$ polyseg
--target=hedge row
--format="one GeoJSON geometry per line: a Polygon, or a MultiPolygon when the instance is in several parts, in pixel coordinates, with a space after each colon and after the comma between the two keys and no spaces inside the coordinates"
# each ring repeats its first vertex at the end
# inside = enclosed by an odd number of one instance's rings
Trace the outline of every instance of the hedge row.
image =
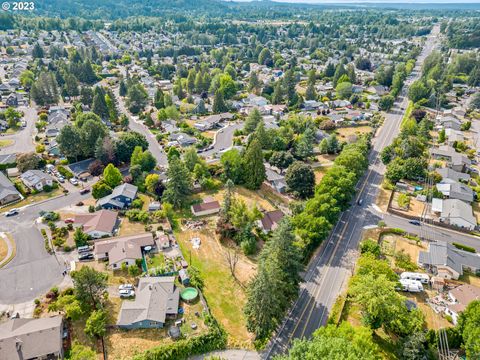
{"type": "Polygon", "coordinates": [[[205,353],[217,350],[225,349],[227,342],[227,335],[225,331],[211,315],[205,315],[205,322],[209,329],[207,333],[188,339],[181,340],[168,344],[156,347],[134,357],[133,360],[179,360],[186,359],[191,356],[205,353]]]}
{"type": "Polygon", "coordinates": [[[461,250],[468,251],[466,252],[476,253],[476,249],[472,247],[464,245],[459,243],[453,242],[452,245],[461,250]]]}

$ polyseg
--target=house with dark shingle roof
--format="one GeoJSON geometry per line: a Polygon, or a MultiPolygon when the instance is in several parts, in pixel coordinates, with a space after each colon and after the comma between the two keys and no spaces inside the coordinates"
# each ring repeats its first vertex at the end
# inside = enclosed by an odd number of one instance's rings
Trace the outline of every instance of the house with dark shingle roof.
{"type": "Polygon", "coordinates": [[[480,273],[480,255],[460,250],[448,243],[442,242],[434,242],[429,245],[428,251],[419,251],[418,264],[438,277],[446,279],[458,279],[466,269],[476,273],[480,273]]]}
{"type": "Polygon", "coordinates": [[[218,201],[212,198],[208,197],[204,198],[203,202],[199,204],[195,204],[191,206],[191,210],[194,216],[202,216],[211,215],[219,212],[220,210],[220,205],[218,201]]]}
{"type": "Polygon", "coordinates": [[[272,210],[274,211],[269,211],[265,213],[262,219],[258,222],[260,227],[266,232],[268,232],[276,229],[281,220],[284,216],[283,212],[280,210],[272,210]]]}
{"type": "Polygon", "coordinates": [[[153,328],[163,328],[167,319],[175,319],[178,313],[179,303],[179,290],[175,285],[175,276],[167,277],[146,277],[140,278],[136,293],[136,297],[134,301],[123,301],[119,314],[117,322],[117,326],[124,329],[153,328]]]}
{"type": "Polygon", "coordinates": [[[129,207],[137,195],[138,188],[134,185],[125,183],[114,188],[113,192],[111,194],[99,199],[97,202],[98,205],[104,209],[113,209],[120,210],[129,207]]]}
{"type": "Polygon", "coordinates": [[[30,319],[24,318],[18,318],[12,319],[0,324],[0,359],[5,360],[44,359],[64,359],[63,341],[64,337],[64,329],[62,316],[54,316],[49,318],[30,319]]]}
{"type": "Polygon", "coordinates": [[[23,197],[18,191],[9,179],[1,172],[0,173],[0,205],[4,205],[8,204],[12,202],[21,200],[23,197]]]}

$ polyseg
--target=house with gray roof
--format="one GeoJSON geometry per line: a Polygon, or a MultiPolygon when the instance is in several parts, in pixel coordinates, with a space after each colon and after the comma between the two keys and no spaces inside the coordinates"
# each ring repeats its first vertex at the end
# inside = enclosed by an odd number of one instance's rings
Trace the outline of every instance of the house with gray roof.
{"type": "Polygon", "coordinates": [[[63,345],[64,335],[64,325],[62,316],[55,316],[48,318],[31,319],[23,318],[15,318],[0,324],[0,359],[5,360],[44,359],[64,359],[64,353],[63,345]]]}
{"type": "Polygon", "coordinates": [[[118,317],[117,326],[124,329],[153,328],[163,328],[168,319],[175,319],[178,313],[179,303],[179,290],[175,285],[175,276],[167,277],[144,277],[140,278],[134,301],[123,301],[118,317]]]}
{"type": "Polygon", "coordinates": [[[464,201],[456,199],[446,199],[442,201],[442,207],[440,219],[441,222],[461,228],[470,230],[474,230],[476,228],[477,224],[475,216],[473,214],[472,206],[464,201]]]}
{"type": "Polygon", "coordinates": [[[471,160],[467,157],[461,153],[457,153],[453,147],[446,145],[444,145],[437,148],[430,149],[430,153],[433,158],[439,160],[444,160],[448,162],[447,166],[452,169],[458,172],[462,172],[466,166],[471,165],[471,160]]]}
{"type": "Polygon", "coordinates": [[[472,189],[466,185],[454,180],[446,178],[436,185],[437,190],[441,192],[446,198],[451,199],[456,199],[464,201],[470,204],[474,199],[474,193],[472,189]]]}
{"type": "Polygon", "coordinates": [[[447,279],[458,279],[466,269],[475,273],[480,273],[480,255],[460,250],[448,243],[442,242],[435,242],[430,244],[428,250],[419,252],[418,263],[423,268],[439,277],[447,279]]]}
{"type": "Polygon", "coordinates": [[[444,128],[456,130],[460,130],[461,126],[461,122],[457,119],[455,117],[449,116],[445,116],[438,119],[439,122],[444,128]]]}
{"type": "Polygon", "coordinates": [[[286,192],[287,188],[285,177],[282,175],[273,170],[268,164],[265,164],[266,178],[266,182],[275,190],[280,193],[282,193],[286,192]]]}
{"type": "Polygon", "coordinates": [[[99,199],[96,204],[105,209],[113,209],[120,210],[129,207],[133,200],[136,198],[138,189],[135,185],[124,183],[114,188],[111,194],[99,199]]]}
{"type": "Polygon", "coordinates": [[[20,178],[24,185],[28,187],[29,189],[37,191],[43,191],[44,187],[53,185],[53,178],[49,175],[40,170],[28,170],[21,175],[20,178]]]}
{"type": "Polygon", "coordinates": [[[4,172],[0,172],[0,205],[2,206],[8,204],[12,202],[21,200],[23,197],[18,191],[9,179],[2,173],[4,172]]]}
{"type": "Polygon", "coordinates": [[[457,181],[461,181],[468,182],[470,179],[470,175],[465,173],[459,172],[447,167],[442,168],[436,169],[436,172],[441,175],[443,179],[447,179],[448,178],[457,181]]]}

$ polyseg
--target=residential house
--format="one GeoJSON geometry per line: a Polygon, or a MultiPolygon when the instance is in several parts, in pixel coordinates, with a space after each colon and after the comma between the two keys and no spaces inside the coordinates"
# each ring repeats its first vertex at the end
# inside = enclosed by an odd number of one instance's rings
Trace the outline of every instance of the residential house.
{"type": "Polygon", "coordinates": [[[95,239],[109,236],[113,236],[114,231],[118,224],[118,215],[116,212],[109,210],[101,210],[95,213],[81,214],[76,214],[74,218],[75,224],[81,225],[84,233],[95,239]]]}
{"type": "Polygon", "coordinates": [[[113,209],[120,210],[129,207],[137,195],[138,188],[134,185],[125,183],[114,188],[112,193],[98,200],[96,204],[105,209],[113,209]]]}
{"type": "Polygon", "coordinates": [[[202,203],[199,204],[195,204],[191,206],[191,210],[194,216],[203,216],[215,214],[219,212],[220,210],[220,205],[218,201],[212,198],[208,197],[204,198],[202,203]]]}
{"type": "Polygon", "coordinates": [[[46,185],[52,187],[53,183],[53,178],[49,175],[40,170],[28,170],[21,175],[20,178],[24,185],[28,187],[29,189],[37,191],[42,191],[46,185]]]}
{"type": "Polygon", "coordinates": [[[263,229],[264,232],[267,232],[275,230],[278,226],[281,220],[284,216],[283,212],[280,210],[275,210],[271,211],[265,212],[263,218],[260,220],[258,222],[259,227],[263,229]]]}
{"type": "Polygon", "coordinates": [[[433,158],[439,160],[447,160],[447,166],[452,169],[458,172],[462,172],[466,166],[471,165],[471,160],[467,157],[461,153],[457,153],[453,147],[447,145],[443,145],[437,148],[430,149],[430,153],[433,158]]]}
{"type": "Polygon", "coordinates": [[[62,316],[54,316],[36,319],[24,318],[16,318],[8,320],[0,324],[0,359],[5,360],[48,359],[64,359],[64,338],[65,330],[62,316]]]}
{"type": "Polygon", "coordinates": [[[445,128],[448,129],[459,130],[461,129],[461,125],[462,123],[456,118],[452,116],[444,116],[437,119],[440,124],[445,128]]]}
{"type": "Polygon", "coordinates": [[[177,142],[180,146],[185,147],[191,146],[195,144],[197,141],[197,139],[185,133],[179,132],[175,133],[171,133],[169,136],[169,140],[172,142],[177,142]]]}
{"type": "Polygon", "coordinates": [[[217,114],[209,116],[199,121],[194,124],[194,127],[201,131],[209,130],[219,126],[222,121],[234,119],[233,118],[233,114],[229,113],[224,113],[220,114],[217,114]]]}
{"type": "Polygon", "coordinates": [[[456,199],[446,199],[442,201],[442,208],[440,220],[441,222],[461,228],[470,230],[474,230],[476,228],[477,224],[475,216],[473,215],[472,206],[464,201],[456,199]]]}
{"type": "Polygon", "coordinates": [[[96,260],[104,260],[108,259],[109,267],[114,270],[116,269],[120,269],[124,263],[128,266],[135,265],[137,259],[142,259],[143,256],[142,251],[145,247],[153,247],[155,244],[153,236],[151,233],[144,233],[140,234],[116,237],[95,241],[94,256],[96,260]]]}
{"type": "Polygon", "coordinates": [[[474,301],[480,300],[480,288],[469,284],[463,284],[449,291],[448,296],[453,303],[446,306],[445,313],[451,316],[454,324],[456,325],[459,317],[460,313],[464,311],[469,304],[474,301]]]}
{"type": "Polygon", "coordinates": [[[4,172],[0,172],[0,206],[2,206],[8,204],[12,202],[21,200],[23,198],[22,196],[15,187],[10,181],[3,173],[4,172]]]}
{"type": "Polygon", "coordinates": [[[450,129],[450,128],[445,131],[447,139],[447,144],[451,146],[454,146],[455,143],[464,142],[465,138],[462,132],[458,130],[450,129]]]}
{"type": "Polygon", "coordinates": [[[60,132],[69,122],[67,116],[60,112],[53,113],[55,114],[49,116],[48,120],[49,120],[45,130],[45,135],[48,137],[54,137],[58,136],[60,132]]]}
{"type": "Polygon", "coordinates": [[[136,297],[134,301],[123,301],[117,321],[117,326],[124,329],[140,329],[163,328],[167,320],[176,318],[178,314],[180,294],[179,288],[175,287],[175,276],[167,277],[144,277],[140,278],[136,293],[136,297]]]}
{"type": "Polygon", "coordinates": [[[438,277],[446,279],[457,279],[463,274],[464,270],[467,270],[478,273],[480,270],[480,255],[460,250],[448,243],[442,242],[434,242],[429,244],[428,251],[419,251],[418,264],[438,277]]]}
{"type": "Polygon", "coordinates": [[[280,174],[275,171],[270,167],[267,165],[265,166],[266,174],[266,180],[267,184],[275,190],[280,193],[282,193],[286,192],[287,186],[284,176],[280,174]]]}
{"type": "Polygon", "coordinates": [[[470,175],[465,173],[459,172],[447,167],[442,168],[436,169],[436,172],[441,175],[443,179],[447,179],[448,178],[457,181],[468,182],[470,179],[470,175]]]}
{"type": "Polygon", "coordinates": [[[75,176],[76,177],[80,179],[86,179],[91,175],[89,172],[89,166],[96,160],[93,158],[89,158],[91,159],[86,159],[78,162],[72,163],[68,165],[68,168],[75,176]]]}
{"type": "Polygon", "coordinates": [[[458,199],[470,203],[474,200],[474,193],[472,189],[466,185],[449,178],[444,178],[440,183],[436,184],[437,190],[441,192],[446,198],[453,199],[458,199]]]}

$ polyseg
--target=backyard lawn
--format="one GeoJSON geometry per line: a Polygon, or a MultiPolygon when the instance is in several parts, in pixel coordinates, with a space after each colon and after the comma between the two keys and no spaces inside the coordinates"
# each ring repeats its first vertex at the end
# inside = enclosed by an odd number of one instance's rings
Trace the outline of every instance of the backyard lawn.
{"type": "Polygon", "coordinates": [[[4,139],[0,140],[0,148],[9,146],[13,144],[14,142],[14,140],[8,139],[4,139]]]}
{"type": "Polygon", "coordinates": [[[237,281],[231,276],[225,256],[225,249],[218,241],[212,227],[197,231],[186,230],[176,234],[178,242],[186,259],[192,265],[198,268],[202,275],[205,283],[204,295],[213,315],[223,326],[229,334],[229,346],[233,347],[252,348],[252,335],[246,331],[245,320],[242,310],[246,300],[245,286],[256,271],[253,263],[241,255],[236,268],[237,281]],[[199,249],[193,249],[190,240],[195,237],[201,238],[201,244],[199,249]]]}

